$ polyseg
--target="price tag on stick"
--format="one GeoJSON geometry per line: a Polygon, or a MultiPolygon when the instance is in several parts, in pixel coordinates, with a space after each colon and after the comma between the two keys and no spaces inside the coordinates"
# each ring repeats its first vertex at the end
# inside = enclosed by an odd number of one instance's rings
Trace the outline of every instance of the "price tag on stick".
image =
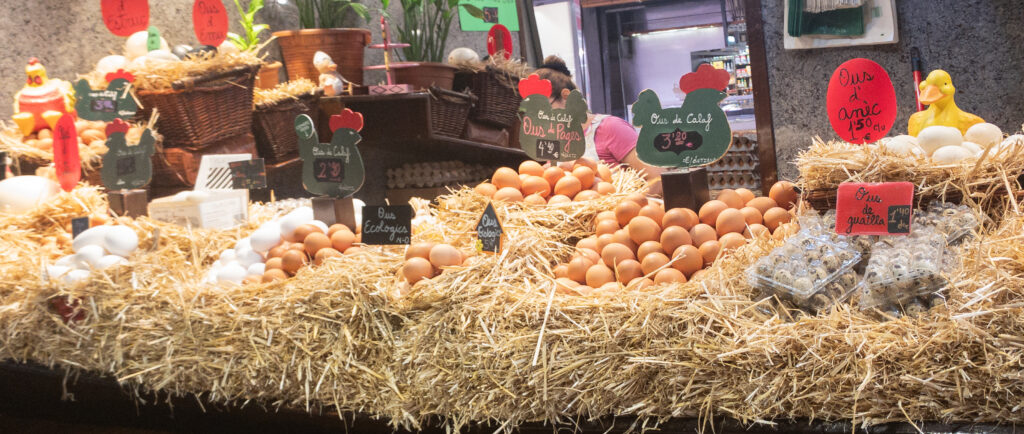
{"type": "Polygon", "coordinates": [[[521,80],[518,87],[523,100],[519,109],[519,116],[521,120],[520,133],[520,145],[530,158],[537,160],[566,161],[573,161],[583,156],[586,147],[583,126],[587,119],[588,110],[586,101],[578,90],[573,90],[565,99],[565,108],[553,108],[549,100],[552,90],[550,81],[541,79],[535,74],[531,74],[528,78],[521,80]]]}
{"type": "Polygon", "coordinates": [[[63,114],[58,121],[53,132],[53,150],[56,175],[62,189],[69,192],[77,185],[81,176],[81,167],[78,143],[78,135],[74,123],[74,117],[69,114],[63,114]]]}
{"type": "Polygon", "coordinates": [[[263,158],[255,158],[257,159],[229,162],[228,165],[230,170],[234,189],[241,189],[258,190],[267,188],[267,177],[263,158]]]}
{"type": "Polygon", "coordinates": [[[138,105],[130,91],[131,82],[135,79],[132,74],[120,69],[116,72],[108,73],[105,77],[108,82],[106,89],[98,90],[93,90],[87,80],[81,79],[74,84],[76,114],[85,120],[110,122],[115,119],[128,119],[134,117],[138,109],[138,105]]]}
{"type": "Polygon", "coordinates": [[[411,243],[412,228],[411,223],[413,212],[411,205],[397,205],[393,206],[363,206],[362,211],[362,220],[361,241],[368,245],[407,245],[411,243]]]}
{"type": "Polygon", "coordinates": [[[909,234],[911,226],[914,190],[914,185],[909,182],[893,182],[889,183],[843,183],[839,186],[837,196],[836,231],[842,235],[880,235],[909,234]]]}
{"type": "Polygon", "coordinates": [[[488,54],[493,57],[500,52],[506,60],[510,60],[512,55],[512,39],[511,34],[507,27],[501,24],[496,24],[488,31],[487,46],[488,54]]]}
{"type": "Polygon", "coordinates": [[[295,127],[299,142],[300,156],[303,162],[302,179],[305,189],[311,193],[339,198],[351,196],[360,189],[364,181],[364,166],[357,145],[361,138],[358,132],[363,126],[362,115],[345,108],[342,113],[331,117],[329,125],[333,132],[331,143],[320,143],[311,118],[306,115],[298,115],[295,120],[295,127]]]}
{"type": "Polygon", "coordinates": [[[223,43],[227,36],[228,28],[228,21],[227,12],[221,0],[196,0],[193,5],[193,19],[194,31],[198,41],[202,44],[216,47],[223,43]]]}
{"type": "Polygon", "coordinates": [[[477,248],[478,252],[485,252],[496,253],[500,252],[503,235],[503,229],[492,203],[488,203],[476,227],[478,237],[477,248]]]}
{"type": "Polygon", "coordinates": [[[101,12],[103,21],[107,28],[115,35],[123,37],[127,37],[136,32],[146,30],[149,22],[149,9],[148,0],[100,0],[101,12]]]}
{"type": "Polygon", "coordinates": [[[829,82],[826,105],[829,118],[833,130],[845,141],[857,144],[872,143],[886,136],[893,125],[897,114],[897,104],[895,91],[888,73],[878,64],[868,59],[856,58],[845,62],[836,69],[829,82]]]}
{"type": "Polygon", "coordinates": [[[74,218],[71,220],[72,234],[72,239],[76,238],[80,234],[86,230],[90,228],[90,221],[89,217],[80,217],[78,218],[74,218]]]}

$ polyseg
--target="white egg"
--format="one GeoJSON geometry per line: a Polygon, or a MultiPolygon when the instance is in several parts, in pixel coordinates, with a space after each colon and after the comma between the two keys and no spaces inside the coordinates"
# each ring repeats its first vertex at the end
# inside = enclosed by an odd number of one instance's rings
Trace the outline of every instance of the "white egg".
{"type": "Polygon", "coordinates": [[[136,232],[127,226],[110,226],[104,237],[104,246],[107,252],[124,257],[128,257],[137,249],[139,242],[136,232]]]}
{"type": "Polygon", "coordinates": [[[225,40],[225,41],[221,43],[218,47],[218,53],[223,54],[238,54],[240,51],[238,47],[234,43],[229,40],[225,40]]]}
{"type": "Polygon", "coordinates": [[[74,267],[74,255],[65,255],[58,259],[53,265],[59,266],[68,267],[74,267]]]}
{"type": "Polygon", "coordinates": [[[102,270],[118,265],[128,264],[128,260],[123,257],[115,255],[107,255],[99,259],[95,265],[96,269],[102,270]]]}
{"type": "Polygon", "coordinates": [[[265,271],[265,263],[252,263],[247,269],[247,275],[254,276],[262,276],[265,271]]]}
{"type": "Polygon", "coordinates": [[[181,60],[170,51],[161,49],[162,50],[154,50],[149,52],[145,55],[149,60],[157,62],[177,62],[181,60]]]}
{"type": "Polygon", "coordinates": [[[75,257],[73,261],[77,268],[82,268],[86,269],[90,267],[96,267],[100,260],[105,254],[104,249],[98,245],[89,245],[83,247],[75,253],[75,257]]]}
{"type": "Polygon", "coordinates": [[[230,282],[240,284],[246,276],[246,269],[237,263],[231,263],[219,269],[216,274],[217,280],[221,282],[230,282]]]}
{"type": "Polygon", "coordinates": [[[980,157],[984,150],[979,144],[968,141],[966,141],[961,144],[961,146],[971,152],[974,157],[980,157]]]}
{"type": "Polygon", "coordinates": [[[234,249],[227,249],[222,252],[219,256],[218,262],[225,263],[229,262],[234,261],[236,257],[234,249]]]}
{"type": "Polygon", "coordinates": [[[65,284],[70,285],[74,285],[88,280],[90,276],[91,272],[88,270],[82,270],[78,269],[76,270],[72,270],[66,273],[62,276],[62,280],[65,284]]]}
{"type": "Polygon", "coordinates": [[[932,155],[932,159],[937,163],[942,164],[950,164],[957,163],[963,160],[973,157],[971,151],[961,146],[945,146],[935,151],[932,155]]]}
{"type": "Polygon", "coordinates": [[[72,248],[73,252],[78,253],[82,247],[93,245],[104,247],[106,235],[113,226],[107,225],[102,225],[90,228],[80,233],[72,242],[72,248]]]}
{"type": "Polygon", "coordinates": [[[238,240],[235,244],[234,247],[236,254],[241,250],[252,249],[251,242],[251,238],[247,237],[238,240]]]}
{"type": "Polygon", "coordinates": [[[1007,153],[1019,152],[1024,149],[1024,135],[1016,134],[1008,137],[999,143],[997,151],[992,155],[995,156],[1007,153]]]}
{"type": "Polygon", "coordinates": [[[289,239],[297,227],[307,223],[313,220],[312,209],[307,207],[303,207],[297,209],[286,215],[280,219],[280,237],[283,239],[289,239]],[[308,214],[304,209],[309,209],[308,214]]]}
{"type": "Polygon", "coordinates": [[[882,145],[887,151],[901,155],[923,155],[924,151],[917,145],[917,139],[912,136],[906,135],[902,135],[884,140],[883,145],[882,145]]]}
{"type": "Polygon", "coordinates": [[[55,279],[63,277],[67,273],[73,270],[73,268],[69,266],[57,265],[50,265],[46,267],[46,279],[55,279]]]}
{"type": "Polygon", "coordinates": [[[58,194],[61,190],[58,184],[46,178],[35,176],[14,176],[0,181],[0,212],[23,213],[31,210],[58,194]]]}
{"type": "Polygon", "coordinates": [[[280,225],[264,225],[252,233],[250,237],[250,243],[253,250],[260,253],[265,253],[276,245],[281,242],[280,233],[280,225]]]}
{"type": "Polygon", "coordinates": [[[472,62],[481,60],[479,54],[467,47],[460,47],[452,50],[449,54],[447,58],[449,64],[452,64],[464,62],[472,62]]]}
{"type": "Polygon", "coordinates": [[[128,64],[128,60],[125,56],[117,55],[110,55],[102,58],[97,62],[95,69],[98,72],[103,75],[110,73],[115,72],[119,69],[125,69],[128,64]]]}
{"type": "MultiPolygon", "coordinates": [[[[148,35],[148,31],[138,31],[129,36],[125,43],[125,53],[127,58],[131,60],[146,55],[149,50],[147,46],[148,35]]],[[[169,47],[165,39],[161,37],[160,40],[160,49],[169,51],[169,47]]]]}
{"type": "Polygon", "coordinates": [[[963,141],[963,136],[957,128],[944,126],[931,126],[922,130],[917,137],[918,145],[926,152],[930,155],[940,148],[947,146],[959,146],[963,141]]]}
{"type": "Polygon", "coordinates": [[[353,199],[353,208],[355,220],[356,227],[361,227],[362,219],[362,210],[365,204],[362,200],[358,199],[353,199]]]}
{"type": "Polygon", "coordinates": [[[264,260],[263,256],[250,248],[242,249],[241,250],[237,249],[235,251],[236,255],[236,259],[239,264],[244,267],[248,267],[253,264],[258,263],[262,263],[264,260]]]}
{"type": "Polygon", "coordinates": [[[319,228],[320,228],[323,233],[327,233],[328,231],[328,227],[324,222],[317,220],[312,220],[308,223],[310,224],[319,228]]]}
{"type": "Polygon", "coordinates": [[[980,123],[970,126],[964,135],[964,140],[975,143],[986,149],[992,146],[1000,143],[1003,139],[1003,134],[999,127],[990,123],[980,123]]]}

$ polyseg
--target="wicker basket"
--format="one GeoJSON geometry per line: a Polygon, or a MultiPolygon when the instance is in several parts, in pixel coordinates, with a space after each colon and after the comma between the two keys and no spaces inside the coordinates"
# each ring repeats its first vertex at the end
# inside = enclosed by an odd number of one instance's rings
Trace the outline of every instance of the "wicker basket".
{"type": "Polygon", "coordinates": [[[433,133],[437,135],[457,138],[461,137],[465,129],[470,111],[477,99],[472,93],[462,93],[441,89],[432,85],[429,90],[431,97],[429,107],[429,116],[433,133]]]}
{"type": "MultiPolygon", "coordinates": [[[[477,96],[479,100],[470,115],[472,119],[489,123],[504,127],[512,127],[517,125],[519,106],[522,100],[515,86],[509,87],[507,83],[518,83],[518,78],[506,72],[500,71],[488,66],[486,71],[474,73],[469,81],[469,86],[473,94],[477,96]]],[[[461,88],[456,85],[456,89],[461,88]]]]}
{"type": "Polygon", "coordinates": [[[153,166],[153,176],[152,187],[193,187],[196,181],[201,160],[204,155],[223,154],[247,154],[256,155],[256,148],[253,136],[249,131],[243,134],[223,139],[217,142],[203,146],[203,150],[193,150],[185,148],[166,148],[162,149],[158,147],[152,158],[153,166]]]}
{"type": "Polygon", "coordinates": [[[173,82],[172,89],[155,91],[138,90],[137,95],[144,108],[137,114],[137,119],[148,119],[154,107],[160,112],[156,128],[164,134],[164,147],[178,147],[199,149],[205,144],[213,143],[226,138],[251,133],[254,80],[260,65],[240,67],[220,73],[173,82]]]}
{"type": "Polygon", "coordinates": [[[322,89],[318,89],[313,92],[299,96],[295,99],[280,101],[272,104],[262,105],[257,105],[253,113],[253,131],[259,156],[265,159],[267,163],[277,163],[285,161],[298,154],[298,138],[294,129],[295,118],[301,114],[309,115],[313,119],[318,119],[318,112],[319,100],[323,93],[322,89]]]}

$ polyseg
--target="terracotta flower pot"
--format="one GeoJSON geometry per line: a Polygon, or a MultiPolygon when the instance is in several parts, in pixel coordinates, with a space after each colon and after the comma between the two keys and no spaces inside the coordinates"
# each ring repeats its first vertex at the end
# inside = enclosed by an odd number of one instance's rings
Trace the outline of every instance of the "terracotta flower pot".
{"type": "Polygon", "coordinates": [[[329,55],[338,66],[338,70],[347,80],[361,84],[363,80],[363,69],[364,48],[370,42],[371,34],[369,30],[353,28],[334,28],[330,29],[310,29],[274,32],[281,50],[289,81],[303,77],[318,83],[319,73],[313,64],[313,58],[316,51],[322,51],[329,55]]]}
{"type": "Polygon", "coordinates": [[[270,89],[279,84],[279,71],[282,66],[282,62],[275,62],[262,65],[256,78],[256,87],[263,89],[270,89]]]}
{"type": "Polygon", "coordinates": [[[433,85],[439,88],[448,90],[452,89],[455,73],[458,69],[454,66],[442,63],[428,62],[403,62],[394,64],[395,67],[394,72],[395,81],[400,84],[410,84],[417,90],[426,89],[433,85]]]}

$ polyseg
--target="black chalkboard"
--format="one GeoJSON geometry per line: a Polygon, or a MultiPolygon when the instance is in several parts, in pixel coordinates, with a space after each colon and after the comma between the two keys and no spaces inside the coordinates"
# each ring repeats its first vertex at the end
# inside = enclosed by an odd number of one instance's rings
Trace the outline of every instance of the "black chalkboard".
{"type": "Polygon", "coordinates": [[[893,205],[888,208],[888,217],[887,221],[888,225],[888,232],[891,234],[909,234],[912,214],[912,208],[908,205],[893,205]]]}
{"type": "Polygon", "coordinates": [[[503,228],[492,204],[488,203],[476,227],[479,242],[477,246],[478,251],[496,253],[500,251],[503,232],[503,228]]]}
{"type": "Polygon", "coordinates": [[[318,182],[340,183],[344,181],[345,175],[345,167],[346,163],[344,158],[315,158],[313,163],[314,177],[318,182]]]}
{"type": "Polygon", "coordinates": [[[90,221],[89,217],[81,217],[72,219],[71,223],[72,229],[72,238],[76,238],[78,235],[86,230],[90,228],[90,221]]]}
{"type": "Polygon", "coordinates": [[[413,211],[410,205],[395,205],[393,206],[363,206],[362,211],[362,243],[369,245],[405,245],[410,244],[412,231],[411,222],[413,211]]]}
{"type": "Polygon", "coordinates": [[[2,180],[6,178],[6,169],[7,153],[5,152],[0,152],[0,180],[2,180]]]}
{"type": "Polygon", "coordinates": [[[263,158],[256,158],[256,159],[231,162],[228,163],[231,173],[233,189],[241,189],[258,190],[267,188],[267,177],[263,158]]]}

